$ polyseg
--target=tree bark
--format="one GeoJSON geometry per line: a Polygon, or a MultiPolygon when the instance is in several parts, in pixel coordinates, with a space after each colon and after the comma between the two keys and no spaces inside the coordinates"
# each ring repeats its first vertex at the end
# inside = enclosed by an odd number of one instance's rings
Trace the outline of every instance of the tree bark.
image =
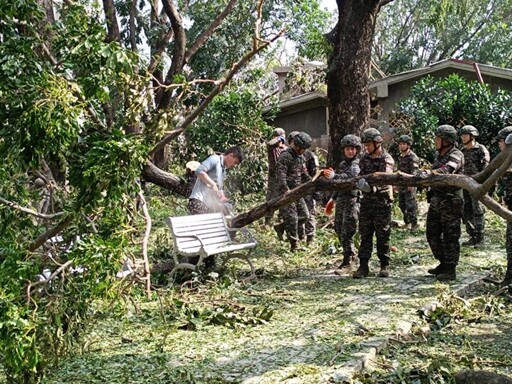
{"type": "Polygon", "coordinates": [[[512,384],[512,379],[507,376],[491,372],[483,371],[470,370],[466,370],[460,372],[455,375],[455,380],[456,384],[512,384]]]}
{"type": "Polygon", "coordinates": [[[341,161],[342,153],[340,143],[343,136],[347,134],[358,134],[368,127],[370,114],[369,81],[372,42],[377,14],[380,7],[380,0],[337,0],[339,17],[337,25],[328,37],[333,47],[328,63],[327,80],[327,94],[329,113],[330,138],[331,142],[328,163],[335,166],[341,161]]]}

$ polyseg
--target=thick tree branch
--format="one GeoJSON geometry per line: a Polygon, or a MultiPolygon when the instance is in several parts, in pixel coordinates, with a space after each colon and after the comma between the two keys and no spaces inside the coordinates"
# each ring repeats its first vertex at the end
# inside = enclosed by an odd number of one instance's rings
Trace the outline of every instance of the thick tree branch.
{"type": "Polygon", "coordinates": [[[280,37],[285,32],[282,30],[268,41],[262,41],[258,44],[238,62],[234,64],[224,79],[218,80],[215,87],[197,108],[190,114],[184,120],[177,128],[163,137],[160,142],[157,143],[150,153],[151,156],[158,151],[164,148],[166,144],[167,144],[189,127],[192,122],[200,115],[209,104],[223,89],[231,80],[237,72],[247,64],[254,56],[280,37]]]}
{"type": "Polygon", "coordinates": [[[120,41],[120,35],[115,6],[113,0],[103,0],[103,7],[105,15],[107,27],[107,35],[105,41],[109,43],[115,41],[120,41]]]}
{"type": "Polygon", "coordinates": [[[230,0],[225,8],[215,19],[210,25],[195,41],[188,49],[185,55],[185,63],[187,63],[190,59],[205,43],[218,28],[222,23],[225,18],[231,13],[238,0],[230,0]]]}
{"type": "MultiPolygon", "coordinates": [[[[183,21],[172,0],[162,0],[164,10],[170,21],[174,34],[174,46],[171,64],[166,76],[165,81],[166,84],[171,84],[175,75],[182,69],[185,63],[186,37],[183,21]]],[[[158,108],[160,110],[167,108],[169,104],[172,94],[170,91],[163,89],[158,108]]]]}
{"type": "Polygon", "coordinates": [[[473,195],[479,197],[484,205],[501,217],[507,220],[512,220],[512,213],[488,196],[482,193],[487,193],[482,189],[482,185],[475,181],[472,177],[463,175],[438,175],[434,174],[420,177],[399,172],[394,174],[384,173],[376,173],[355,178],[340,180],[328,180],[324,178],[320,178],[313,182],[308,182],[275,199],[269,201],[235,217],[232,224],[235,227],[242,227],[247,225],[315,191],[338,191],[354,189],[357,180],[363,178],[372,186],[394,185],[399,186],[430,187],[441,187],[452,186],[464,189],[473,195]]]}
{"type": "Polygon", "coordinates": [[[66,217],[54,227],[42,234],[28,246],[28,250],[32,252],[38,249],[42,245],[49,239],[55,236],[71,224],[72,220],[72,216],[70,215],[66,217]]]}
{"type": "Polygon", "coordinates": [[[42,219],[49,220],[62,216],[65,212],[60,212],[52,214],[44,214],[36,211],[29,208],[23,207],[13,202],[7,200],[0,197],[0,203],[25,213],[27,213],[34,216],[42,219]]]}
{"type": "Polygon", "coordinates": [[[137,0],[132,0],[129,17],[129,26],[130,38],[131,50],[134,52],[138,52],[138,50],[136,42],[136,32],[137,34],[135,21],[137,16],[137,0]]]}

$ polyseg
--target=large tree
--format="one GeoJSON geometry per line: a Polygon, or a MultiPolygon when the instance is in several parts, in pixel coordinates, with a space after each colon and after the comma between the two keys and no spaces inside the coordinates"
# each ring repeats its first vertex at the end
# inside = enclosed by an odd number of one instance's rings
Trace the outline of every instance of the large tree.
{"type": "Polygon", "coordinates": [[[341,153],[340,143],[343,136],[350,133],[359,134],[363,129],[368,127],[370,112],[370,101],[368,88],[371,60],[371,50],[377,16],[380,8],[392,0],[337,0],[338,10],[338,19],[335,29],[327,36],[332,45],[332,51],[328,60],[327,81],[327,93],[329,113],[329,121],[331,145],[330,152],[330,164],[338,164],[341,159],[341,153]]]}

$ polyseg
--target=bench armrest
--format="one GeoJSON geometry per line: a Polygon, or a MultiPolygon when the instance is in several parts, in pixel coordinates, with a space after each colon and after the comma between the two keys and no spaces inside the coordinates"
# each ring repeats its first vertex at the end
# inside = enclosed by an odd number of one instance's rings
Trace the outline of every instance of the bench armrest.
{"type": "Polygon", "coordinates": [[[173,236],[176,238],[182,238],[180,239],[186,238],[190,238],[198,240],[200,242],[201,248],[205,249],[205,245],[202,238],[199,236],[194,234],[186,235],[178,235],[174,233],[173,232],[173,236]]]}

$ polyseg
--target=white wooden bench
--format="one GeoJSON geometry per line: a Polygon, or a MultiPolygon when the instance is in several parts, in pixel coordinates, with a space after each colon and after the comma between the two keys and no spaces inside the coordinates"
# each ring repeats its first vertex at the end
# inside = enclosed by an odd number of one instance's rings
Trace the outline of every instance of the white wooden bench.
{"type": "Polygon", "coordinates": [[[229,228],[222,213],[213,213],[176,217],[169,217],[167,220],[171,230],[175,251],[173,254],[175,265],[171,272],[171,275],[180,269],[189,269],[194,270],[203,263],[205,258],[215,255],[222,254],[226,254],[225,263],[232,258],[239,258],[247,261],[251,269],[251,277],[255,277],[255,272],[253,264],[249,258],[250,254],[257,244],[250,232],[245,228],[229,228]],[[195,265],[189,262],[180,262],[178,256],[190,257],[198,255],[199,259],[195,265]],[[241,236],[240,242],[232,240],[241,236]]]}

